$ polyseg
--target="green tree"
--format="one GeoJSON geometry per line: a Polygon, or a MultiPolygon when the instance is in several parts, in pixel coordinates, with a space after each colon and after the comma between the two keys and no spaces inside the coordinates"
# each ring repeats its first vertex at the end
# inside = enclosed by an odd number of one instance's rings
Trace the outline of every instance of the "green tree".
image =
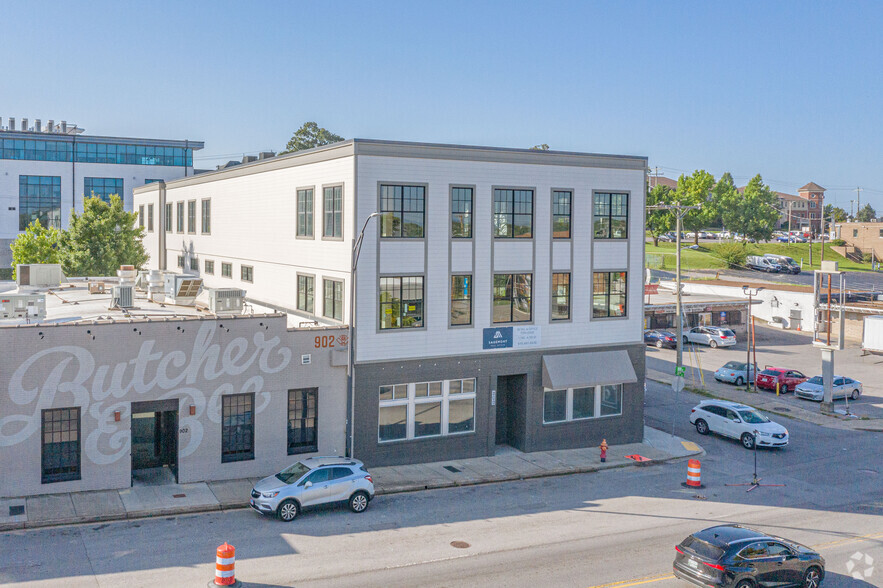
{"type": "Polygon", "coordinates": [[[738,191],[732,176],[729,172],[725,172],[716,183],[712,189],[710,198],[716,218],[715,220],[720,222],[723,228],[728,229],[725,223],[723,223],[724,211],[724,206],[734,201],[739,196],[738,191]]]}
{"type": "Polygon", "coordinates": [[[134,265],[138,270],[149,259],[143,245],[144,228],[136,225],[137,213],[124,211],[122,200],[118,195],[111,195],[109,204],[92,194],[92,197],[84,199],[84,210],[82,214],[72,213],[69,228],[61,237],[61,261],[63,269],[68,276],[103,276],[114,275],[121,265],[134,265]]]}
{"type": "MultiPolygon", "coordinates": [[[[698,210],[692,210],[684,216],[682,224],[685,231],[696,231],[708,225],[710,221],[719,215],[716,205],[710,198],[710,192],[715,183],[712,175],[704,170],[696,170],[689,177],[683,174],[679,177],[677,187],[673,196],[674,201],[682,205],[698,206],[698,210]]],[[[698,234],[694,234],[694,243],[698,246],[698,234]]]]}
{"type": "Polygon", "coordinates": [[[529,149],[532,150],[548,151],[550,148],[548,144],[542,143],[544,144],[539,144],[534,146],[529,149]]]}
{"type": "Polygon", "coordinates": [[[856,221],[861,222],[873,222],[876,218],[876,212],[870,204],[867,204],[859,210],[856,215],[856,221]]]}
{"type": "MultiPolygon", "coordinates": [[[[750,181],[741,195],[736,190],[728,191],[726,196],[720,204],[724,226],[729,230],[760,241],[769,240],[779,216],[779,211],[775,207],[777,196],[769,187],[763,184],[762,178],[759,173],[750,181]]],[[[745,239],[743,246],[748,243],[745,239]]]]}
{"type": "Polygon", "coordinates": [[[289,153],[313,148],[343,141],[346,139],[318,126],[316,122],[306,122],[295,132],[282,153],[289,153]]]}
{"type": "Polygon", "coordinates": [[[834,222],[845,222],[848,216],[845,210],[839,207],[835,207],[831,204],[829,204],[824,206],[824,215],[826,219],[833,219],[834,222]]]}
{"type": "Polygon", "coordinates": [[[654,246],[658,246],[658,242],[659,236],[673,229],[674,225],[674,216],[670,210],[652,210],[648,208],[657,205],[671,204],[673,202],[672,197],[674,192],[670,187],[659,184],[648,191],[647,200],[648,209],[646,213],[646,228],[653,238],[654,246]]]}
{"type": "Polygon", "coordinates": [[[18,235],[10,246],[12,251],[13,279],[15,279],[16,265],[21,264],[53,264],[60,263],[60,244],[62,233],[54,227],[43,227],[39,220],[34,220],[27,228],[25,232],[18,235]]]}

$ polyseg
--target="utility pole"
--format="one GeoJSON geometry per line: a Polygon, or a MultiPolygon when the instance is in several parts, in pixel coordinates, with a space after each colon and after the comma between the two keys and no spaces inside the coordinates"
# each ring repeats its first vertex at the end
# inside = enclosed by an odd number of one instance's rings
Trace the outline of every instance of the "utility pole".
{"type": "Polygon", "coordinates": [[[791,232],[792,228],[791,224],[792,214],[792,206],[793,202],[789,200],[787,209],[788,221],[788,242],[791,243],[791,232]]]}
{"type": "Polygon", "coordinates": [[[753,297],[758,295],[760,291],[764,290],[764,287],[752,288],[747,285],[742,285],[743,293],[748,296],[749,301],[748,310],[748,314],[746,324],[746,339],[747,343],[746,362],[746,391],[751,392],[752,368],[754,368],[754,376],[756,379],[756,361],[752,365],[751,357],[753,328],[751,312],[753,297]]]}
{"type": "Polygon", "coordinates": [[[857,193],[856,206],[856,215],[861,210],[860,201],[860,194],[863,189],[859,187],[857,187],[854,191],[858,192],[857,193]]]}

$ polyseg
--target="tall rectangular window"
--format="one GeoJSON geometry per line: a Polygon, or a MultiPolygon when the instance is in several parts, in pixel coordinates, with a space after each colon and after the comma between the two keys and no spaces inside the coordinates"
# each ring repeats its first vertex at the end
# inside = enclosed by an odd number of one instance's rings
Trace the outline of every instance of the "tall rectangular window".
{"type": "Polygon", "coordinates": [[[177,202],[177,233],[184,233],[185,221],[185,202],[177,202]]]}
{"type": "Polygon", "coordinates": [[[382,185],[380,202],[381,222],[381,237],[423,238],[424,234],[425,186],[418,186],[382,185]]]}
{"type": "Polygon", "coordinates": [[[154,204],[147,204],[147,230],[152,233],[154,229],[154,204]]]}
{"type": "Polygon", "coordinates": [[[337,320],[342,322],[343,308],[343,282],[336,280],[324,279],[323,282],[323,316],[337,320]]]}
{"type": "Polygon", "coordinates": [[[465,187],[455,187],[451,189],[451,238],[472,238],[473,197],[473,189],[465,187]]]}
{"type": "Polygon", "coordinates": [[[552,230],[554,239],[567,239],[571,237],[571,216],[572,194],[570,191],[553,191],[552,198],[552,210],[553,226],[552,230]]]}
{"type": "MultiPolygon", "coordinates": [[[[37,176],[19,175],[19,230],[24,231],[33,221],[38,220],[43,227],[61,228],[61,176],[37,176]]],[[[3,141],[12,141],[5,138],[3,141]]]]}
{"type": "Polygon", "coordinates": [[[298,289],[297,294],[297,309],[311,314],[314,313],[314,276],[298,275],[297,278],[298,289]]]}
{"type": "Polygon", "coordinates": [[[313,237],[314,233],[314,218],[313,189],[297,189],[297,231],[295,235],[305,237],[313,237]]]}
{"type": "Polygon", "coordinates": [[[532,316],[531,312],[532,274],[494,274],[494,296],[493,323],[522,322],[530,321],[532,316]]]}
{"type": "Polygon", "coordinates": [[[622,193],[594,193],[594,239],[626,239],[628,235],[628,194],[622,193]]]}
{"type": "Polygon", "coordinates": [[[211,230],[211,199],[203,199],[201,202],[201,234],[210,234],[211,230]]]}
{"type": "Polygon", "coordinates": [[[251,266],[241,265],[241,280],[247,282],[253,282],[253,267],[251,266]]]}
{"type": "Polygon", "coordinates": [[[185,260],[185,256],[184,255],[181,255],[177,256],[177,266],[183,269],[184,267],[185,260]]]}
{"type": "Polygon", "coordinates": [[[119,196],[121,200],[124,200],[123,184],[123,178],[108,178],[86,177],[84,180],[84,198],[97,197],[109,204],[111,195],[115,195],[119,196]]]}
{"type": "Polygon", "coordinates": [[[324,218],[323,229],[323,237],[342,238],[342,186],[333,186],[323,188],[323,214],[324,218]]]}
{"type": "Polygon", "coordinates": [[[417,328],[423,326],[423,276],[412,276],[410,277],[380,277],[380,329],[417,328]]]}
{"type": "Polygon", "coordinates": [[[43,484],[81,479],[80,436],[80,408],[62,408],[42,410],[41,469],[41,480],[43,484]]]}
{"type": "Polygon", "coordinates": [[[250,460],[254,460],[254,393],[250,394],[242,394],[222,395],[222,463],[250,460]]]}
{"type": "Polygon", "coordinates": [[[288,427],[287,446],[289,455],[318,451],[317,414],[318,388],[308,388],[306,389],[289,390],[288,403],[288,427]]]}
{"type": "Polygon", "coordinates": [[[594,272],[593,277],[593,317],[597,318],[614,317],[627,317],[627,272],[594,272]]]}
{"type": "Polygon", "coordinates": [[[205,260],[204,265],[204,270],[206,274],[214,274],[214,261],[210,260],[205,260]]]}
{"type": "Polygon", "coordinates": [[[196,201],[187,201],[187,232],[190,234],[196,234],[196,201]]]}
{"type": "Polygon", "coordinates": [[[565,320],[570,318],[570,273],[552,273],[552,295],[551,316],[552,320],[565,320]]]}
{"type": "Polygon", "coordinates": [[[232,263],[222,262],[221,269],[221,276],[227,278],[232,278],[232,263]]]}
{"type": "Polygon", "coordinates": [[[138,214],[138,224],[140,228],[144,228],[145,226],[145,222],[144,205],[139,205],[138,214]]]}
{"type": "Polygon", "coordinates": [[[450,325],[468,325],[472,324],[472,275],[453,275],[451,278],[451,308],[450,325]]]}
{"type": "Polygon", "coordinates": [[[532,238],[533,234],[532,226],[533,222],[533,190],[504,189],[494,189],[494,238],[532,238]]]}
{"type": "Polygon", "coordinates": [[[166,233],[171,233],[173,229],[173,203],[166,203],[165,207],[164,228],[166,233]]]}

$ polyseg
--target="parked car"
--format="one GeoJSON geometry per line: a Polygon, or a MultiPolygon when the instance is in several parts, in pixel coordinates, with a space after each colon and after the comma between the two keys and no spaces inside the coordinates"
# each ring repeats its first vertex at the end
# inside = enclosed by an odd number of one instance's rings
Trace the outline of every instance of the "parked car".
{"type": "Polygon", "coordinates": [[[761,256],[746,256],[746,266],[750,269],[767,272],[768,273],[775,273],[779,272],[779,264],[773,261],[772,259],[761,256]]]}
{"type": "Polygon", "coordinates": [[[767,366],[766,368],[757,375],[755,382],[757,388],[776,391],[778,383],[780,393],[785,394],[796,389],[798,385],[806,381],[807,377],[799,371],[767,366]]]}
{"type": "Polygon", "coordinates": [[[714,375],[715,379],[722,382],[733,383],[741,387],[747,381],[752,381],[755,375],[756,369],[754,365],[743,362],[734,361],[730,361],[716,371],[714,375]]]}
{"type": "Polygon", "coordinates": [[[691,410],[690,421],[696,428],[697,432],[702,435],[713,433],[739,440],[746,449],[754,449],[756,443],[758,447],[783,447],[788,445],[789,437],[787,429],[781,425],[772,421],[749,406],[729,401],[719,400],[705,400],[691,410]]]}
{"type": "Polygon", "coordinates": [[[689,536],[677,546],[673,569],[674,575],[679,579],[701,586],[712,586],[721,588],[788,587],[818,588],[825,577],[825,561],[819,553],[801,544],[738,525],[721,525],[700,531],[689,536]]]}
{"type": "Polygon", "coordinates": [[[737,344],[735,333],[731,330],[726,328],[710,326],[701,326],[690,329],[683,334],[683,339],[684,343],[690,343],[708,345],[712,348],[732,346],[737,344]]]}
{"type": "Polygon", "coordinates": [[[645,344],[654,346],[658,348],[668,347],[673,349],[676,348],[677,344],[676,334],[668,331],[651,329],[651,330],[644,330],[644,340],[645,344]]]}
{"type": "Polygon", "coordinates": [[[311,457],[297,462],[277,474],[262,479],[253,487],[249,504],[253,509],[262,514],[277,516],[282,521],[289,522],[295,519],[303,508],[337,502],[346,502],[353,512],[360,513],[366,510],[375,493],[372,477],[359,460],[340,457],[311,457]]]}
{"type": "MultiPolygon", "coordinates": [[[[840,399],[850,398],[857,401],[863,391],[862,383],[853,379],[841,376],[834,376],[833,385],[833,400],[840,399]]],[[[822,376],[815,376],[800,384],[795,389],[795,396],[804,399],[818,401],[824,401],[824,386],[822,376]]]]}
{"type": "Polygon", "coordinates": [[[791,257],[782,255],[767,253],[763,257],[772,260],[780,266],[780,271],[782,271],[793,274],[800,274],[801,270],[800,265],[791,257]]]}
{"type": "Polygon", "coordinates": [[[663,234],[658,237],[658,241],[665,242],[672,242],[676,240],[674,235],[673,235],[666,233],[664,234],[663,234]]]}

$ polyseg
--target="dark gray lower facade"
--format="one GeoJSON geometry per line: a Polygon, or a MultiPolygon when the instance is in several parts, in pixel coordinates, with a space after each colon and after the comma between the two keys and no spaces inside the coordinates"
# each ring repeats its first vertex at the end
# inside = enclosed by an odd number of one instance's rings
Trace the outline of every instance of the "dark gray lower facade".
{"type": "Polygon", "coordinates": [[[406,361],[357,364],[355,368],[355,419],[353,455],[372,467],[459,459],[494,455],[499,445],[508,445],[525,452],[598,446],[603,438],[611,445],[643,441],[645,350],[643,343],[625,346],[497,353],[406,361]],[[544,356],[591,354],[618,350],[634,368],[634,377],[609,386],[582,387],[553,391],[544,386],[544,356]],[[474,385],[474,407],[470,422],[469,401],[474,385]]]}

